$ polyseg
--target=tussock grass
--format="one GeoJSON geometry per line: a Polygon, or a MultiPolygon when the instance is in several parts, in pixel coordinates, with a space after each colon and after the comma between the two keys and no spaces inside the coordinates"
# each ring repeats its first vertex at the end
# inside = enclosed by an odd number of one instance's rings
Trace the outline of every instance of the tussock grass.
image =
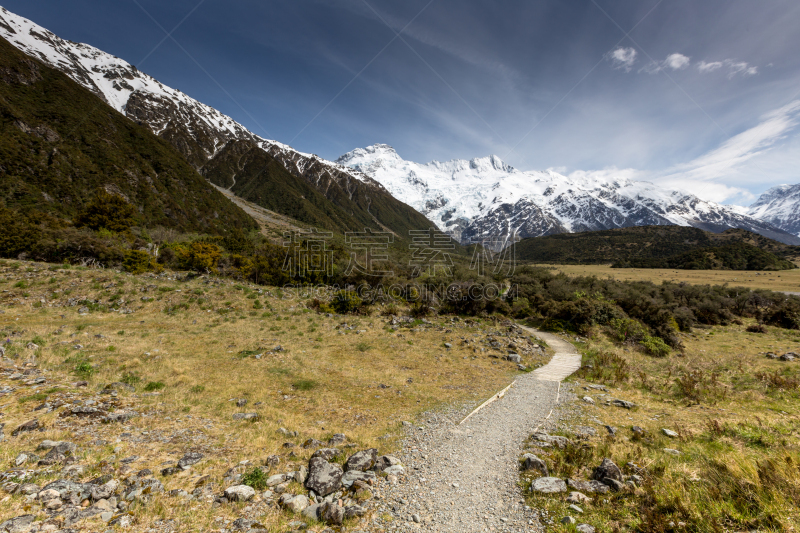
{"type": "MultiPolygon", "coordinates": [[[[181,280],[170,274],[137,276],[110,271],[73,268],[50,270],[44,265],[24,262],[0,262],[0,296],[0,336],[13,340],[5,352],[18,366],[33,356],[26,343],[37,336],[44,341],[36,352],[37,368],[46,369],[48,382],[36,390],[25,386],[1,399],[6,440],[0,448],[0,462],[9,465],[22,450],[33,450],[42,439],[77,441],[88,480],[103,473],[103,460],[119,468],[121,458],[138,454],[134,469],[150,468],[169,489],[192,490],[199,477],[208,474],[221,492],[223,473],[245,460],[258,467],[273,453],[282,457],[274,472],[289,472],[306,462],[314,450],[298,446],[311,437],[324,442],[336,433],[345,433],[358,450],[376,446],[383,454],[395,451],[403,422],[444,403],[478,404],[513,380],[517,365],[488,357],[459,340],[506,330],[487,319],[454,325],[449,319],[429,317],[430,322],[388,333],[382,316],[329,316],[310,311],[305,300],[294,300],[278,289],[241,283],[242,291],[228,281],[205,277],[181,280]],[[136,388],[135,392],[119,390],[115,403],[141,413],[124,426],[112,424],[97,426],[90,433],[78,434],[57,424],[58,412],[30,411],[38,402],[17,400],[57,388],[52,397],[71,401],[95,397],[106,384],[120,381],[136,388]],[[162,479],[157,472],[189,450],[201,450],[207,457],[188,471],[162,479]],[[9,438],[12,429],[37,416],[46,431],[9,438]],[[249,315],[255,293],[270,313],[249,315]],[[256,422],[232,420],[233,413],[254,412],[260,416],[256,422]],[[94,302],[86,314],[79,313],[80,306],[67,306],[70,299],[94,302]],[[144,442],[117,439],[125,431],[144,442]],[[282,427],[299,434],[291,438],[276,431],[282,427]],[[111,308],[135,311],[131,314],[111,313],[111,308]],[[75,388],[77,380],[87,380],[87,388],[75,388]],[[346,321],[355,330],[336,329],[346,321]],[[236,407],[236,399],[247,399],[245,407],[236,407]],[[43,298],[47,301],[40,309],[32,306],[43,298]],[[443,355],[442,343],[454,345],[443,355]],[[296,444],[292,449],[283,448],[285,442],[296,444]],[[110,444],[89,445],[99,439],[110,444]],[[24,280],[26,289],[13,287],[24,280]]],[[[208,505],[155,495],[150,505],[135,509],[137,531],[146,529],[159,519],[175,519],[180,530],[220,529],[217,518],[237,519],[235,507],[211,509],[208,505]]],[[[0,517],[23,514],[19,497],[0,501],[0,517]]],[[[258,519],[278,532],[287,515],[271,511],[258,519]]]]}
{"type": "MultiPolygon", "coordinates": [[[[584,368],[572,378],[582,415],[570,421],[564,432],[575,443],[563,449],[546,449],[538,452],[557,476],[587,479],[605,456],[615,461],[626,475],[635,473],[624,465],[630,462],[644,469],[644,483],[633,492],[596,495],[591,503],[582,505],[583,516],[569,510],[564,498],[530,497],[530,503],[547,508],[556,521],[567,514],[597,527],[599,531],[793,531],[800,525],[800,364],[767,359],[762,352],[771,351],[779,353],[796,350],[800,344],[799,332],[768,328],[765,334],[747,333],[747,324],[697,330],[695,334],[683,335],[685,354],[658,358],[614,345],[599,331],[590,338],[583,359],[595,368],[584,368]],[[634,402],[637,406],[630,411],[604,403],[614,397],[634,402]],[[585,440],[578,435],[577,426],[593,426],[598,434],[585,440]],[[584,387],[589,383],[606,384],[608,393],[584,387]],[[662,433],[663,427],[677,432],[680,437],[670,438],[662,433]],[[607,424],[618,429],[613,438],[602,426],[607,424]],[[590,395],[597,403],[589,406],[579,399],[590,395]],[[630,430],[633,425],[645,429],[640,436],[630,430]],[[680,450],[680,456],[664,452],[664,448],[680,450]],[[624,374],[618,368],[631,369],[624,374]]],[[[556,523],[554,531],[567,531],[566,527],[556,523]]]]}

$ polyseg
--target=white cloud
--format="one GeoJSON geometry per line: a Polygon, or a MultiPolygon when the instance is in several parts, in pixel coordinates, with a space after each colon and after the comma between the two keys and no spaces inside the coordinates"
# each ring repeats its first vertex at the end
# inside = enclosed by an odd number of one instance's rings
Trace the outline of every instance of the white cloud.
{"type": "Polygon", "coordinates": [[[651,74],[655,74],[664,70],[669,69],[674,71],[683,69],[689,66],[690,62],[690,58],[680,53],[675,53],[669,55],[664,61],[652,61],[638,72],[645,72],[651,74]]]}
{"type": "Polygon", "coordinates": [[[712,62],[708,62],[702,61],[696,65],[699,72],[703,73],[712,72],[719,69],[723,67],[723,62],[718,61],[712,62]]]}
{"type": "Polygon", "coordinates": [[[633,48],[627,48],[621,47],[605,54],[605,59],[612,62],[613,68],[623,70],[626,72],[630,72],[636,61],[637,51],[633,48]]]}
{"type": "MultiPolygon", "coordinates": [[[[764,115],[759,124],[727,140],[719,147],[698,158],[669,170],[661,177],[665,180],[674,183],[695,184],[694,188],[711,187],[708,183],[723,179],[729,182],[742,166],[752,159],[770,150],[779,142],[786,138],[800,123],[800,100],[796,100],[783,107],[764,115]]],[[[715,189],[720,195],[724,191],[721,184],[713,183],[715,189]]],[[[733,194],[735,188],[727,192],[733,194]]]]}
{"type": "Polygon", "coordinates": [[[665,61],[666,66],[667,66],[673,70],[679,70],[687,67],[690,62],[690,58],[686,56],[679,53],[669,55],[665,61]]]}
{"type": "Polygon", "coordinates": [[[700,73],[706,73],[713,72],[727,66],[728,72],[727,78],[731,79],[738,75],[741,75],[745,77],[756,75],[758,72],[758,67],[754,66],[750,66],[747,62],[737,61],[730,59],[726,59],[722,61],[707,62],[703,61],[697,64],[697,68],[700,73]]]}

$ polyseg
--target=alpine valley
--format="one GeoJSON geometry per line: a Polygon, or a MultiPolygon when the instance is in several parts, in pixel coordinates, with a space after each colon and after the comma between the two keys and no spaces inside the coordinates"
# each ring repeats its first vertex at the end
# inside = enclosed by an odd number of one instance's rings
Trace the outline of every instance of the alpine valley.
{"type": "Polygon", "coordinates": [[[800,238],[780,228],[770,209],[754,209],[749,215],[683,192],[661,188],[654,184],[623,179],[570,178],[551,171],[519,171],[495,157],[421,164],[403,160],[390,146],[379,144],[349,152],[334,162],[295,150],[285,144],[260,137],[227,116],[154,79],[127,62],[88,45],[65,40],[34,23],[0,7],[0,35],[18,49],[67,75],[116,110],[170,143],[188,163],[213,184],[261,206],[311,225],[342,232],[368,227],[389,230],[404,238],[410,230],[429,227],[431,222],[464,244],[479,241],[494,249],[500,249],[511,239],[649,225],[671,225],[690,226],[713,232],[739,227],[788,244],[800,244],[800,238]]]}

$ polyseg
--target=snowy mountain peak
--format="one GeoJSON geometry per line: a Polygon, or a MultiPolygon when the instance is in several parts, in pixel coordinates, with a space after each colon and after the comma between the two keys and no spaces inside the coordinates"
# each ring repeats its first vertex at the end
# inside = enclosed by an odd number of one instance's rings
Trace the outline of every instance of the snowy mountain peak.
{"type": "Polygon", "coordinates": [[[794,239],[775,228],[728,208],[681,191],[663,189],[651,183],[634,181],[608,173],[565,176],[553,171],[520,171],[506,164],[498,156],[422,164],[404,160],[393,149],[387,150],[381,145],[351,151],[337,161],[364,173],[383,185],[391,194],[413,207],[463,243],[479,240],[490,246],[498,247],[514,236],[522,238],[566,232],[590,231],[641,225],[680,225],[715,230],[737,227],[748,229],[776,238],[794,239]]]}
{"type": "Polygon", "coordinates": [[[757,201],[748,208],[747,213],[751,216],[768,222],[792,234],[800,235],[800,184],[795,185],[781,185],[771,188],[761,195],[757,201]]]}

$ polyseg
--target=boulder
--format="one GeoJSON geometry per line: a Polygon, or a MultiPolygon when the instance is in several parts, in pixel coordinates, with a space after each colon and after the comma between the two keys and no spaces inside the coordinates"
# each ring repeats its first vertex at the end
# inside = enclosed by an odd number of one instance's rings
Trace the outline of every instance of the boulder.
{"type": "Polygon", "coordinates": [[[343,474],[342,469],[337,465],[332,464],[320,457],[313,457],[309,462],[309,472],[305,486],[319,495],[324,497],[338,490],[341,486],[341,481],[343,474]]]}
{"type": "Polygon", "coordinates": [[[304,495],[298,495],[292,497],[288,499],[283,502],[283,506],[287,509],[291,511],[296,514],[302,513],[304,509],[308,507],[310,503],[308,498],[304,495]]]}
{"type": "Polygon", "coordinates": [[[342,444],[346,441],[346,437],[345,434],[341,433],[336,433],[338,434],[335,434],[329,439],[328,444],[329,447],[334,447],[342,444]]]}
{"type": "Polygon", "coordinates": [[[187,469],[191,466],[196,464],[203,459],[204,455],[198,452],[188,452],[178,461],[177,466],[182,469],[187,469]]]}
{"type": "Polygon", "coordinates": [[[533,454],[527,453],[522,456],[521,461],[521,469],[524,471],[536,470],[540,472],[545,477],[549,475],[548,467],[545,462],[535,455],[533,454]]]}
{"type": "Polygon", "coordinates": [[[345,519],[357,518],[365,515],[367,510],[359,505],[352,505],[345,508],[345,519]]]}
{"type": "Polygon", "coordinates": [[[592,477],[593,480],[602,481],[607,478],[622,482],[623,478],[622,473],[618,466],[613,461],[608,458],[604,458],[601,464],[594,471],[592,477]]]}
{"type": "Polygon", "coordinates": [[[343,476],[341,480],[342,485],[346,488],[350,488],[356,481],[368,482],[376,479],[375,473],[371,471],[365,472],[354,470],[348,470],[343,476]]]}
{"type": "Polygon", "coordinates": [[[515,353],[511,353],[506,356],[506,360],[510,361],[510,362],[518,364],[521,363],[522,359],[520,355],[515,353]]]}
{"type": "Polygon", "coordinates": [[[334,502],[325,502],[318,511],[319,520],[329,525],[341,526],[344,520],[345,509],[334,502]]]}
{"type": "Polygon", "coordinates": [[[0,531],[11,533],[21,533],[30,529],[35,517],[35,515],[30,514],[26,515],[22,515],[5,521],[0,524],[0,531]]]}
{"type": "Polygon", "coordinates": [[[257,420],[260,416],[256,413],[236,413],[231,416],[235,420],[257,420]]]}
{"type": "Polygon", "coordinates": [[[373,448],[372,449],[364,450],[353,454],[347,461],[344,466],[344,471],[354,470],[362,472],[372,469],[377,459],[377,449],[373,448]]]}
{"type": "Polygon", "coordinates": [[[576,526],[576,531],[578,531],[578,533],[595,533],[596,530],[595,527],[585,523],[576,526]]]}
{"type": "Polygon", "coordinates": [[[634,403],[627,401],[619,399],[612,399],[609,404],[627,409],[631,409],[636,406],[635,405],[634,403]]]}
{"type": "Polygon", "coordinates": [[[303,517],[313,520],[319,520],[319,511],[323,504],[313,504],[305,508],[301,513],[303,517]]]}
{"type": "Polygon", "coordinates": [[[662,433],[666,436],[671,438],[675,438],[680,437],[678,433],[672,430],[664,428],[661,429],[662,433]]]}
{"type": "Polygon", "coordinates": [[[404,467],[398,464],[399,465],[394,465],[387,468],[382,473],[388,476],[400,476],[405,474],[405,470],[404,467]]]}
{"type": "Polygon", "coordinates": [[[40,424],[37,419],[33,419],[24,423],[11,432],[11,436],[15,437],[21,433],[28,432],[36,430],[40,428],[40,424]]]}
{"type": "Polygon", "coordinates": [[[387,455],[385,455],[377,458],[377,459],[373,468],[376,472],[382,472],[388,468],[392,466],[400,465],[401,464],[400,460],[395,457],[387,455]]]}
{"type": "Polygon", "coordinates": [[[237,485],[225,489],[224,494],[229,501],[247,502],[255,496],[255,491],[253,488],[246,485],[237,485]]]}
{"type": "Polygon", "coordinates": [[[70,502],[74,505],[78,505],[84,500],[90,497],[93,485],[86,483],[79,483],[63,479],[52,482],[44,487],[42,491],[51,490],[58,492],[60,499],[66,502],[70,502]]]}
{"type": "Polygon", "coordinates": [[[585,493],[608,493],[610,489],[608,486],[599,481],[595,480],[587,481],[581,480],[567,479],[567,486],[573,490],[585,493]]]}
{"type": "Polygon", "coordinates": [[[321,458],[327,461],[329,461],[341,454],[340,450],[336,448],[323,448],[317,450],[312,454],[311,458],[321,458]]]}
{"type": "Polygon", "coordinates": [[[570,492],[566,500],[567,503],[574,504],[582,504],[592,501],[589,497],[580,492],[574,491],[570,492]]]}
{"type": "Polygon", "coordinates": [[[562,493],[567,491],[567,485],[562,479],[553,477],[542,477],[533,481],[530,488],[531,492],[535,492],[548,494],[553,493],[562,493]]]}

